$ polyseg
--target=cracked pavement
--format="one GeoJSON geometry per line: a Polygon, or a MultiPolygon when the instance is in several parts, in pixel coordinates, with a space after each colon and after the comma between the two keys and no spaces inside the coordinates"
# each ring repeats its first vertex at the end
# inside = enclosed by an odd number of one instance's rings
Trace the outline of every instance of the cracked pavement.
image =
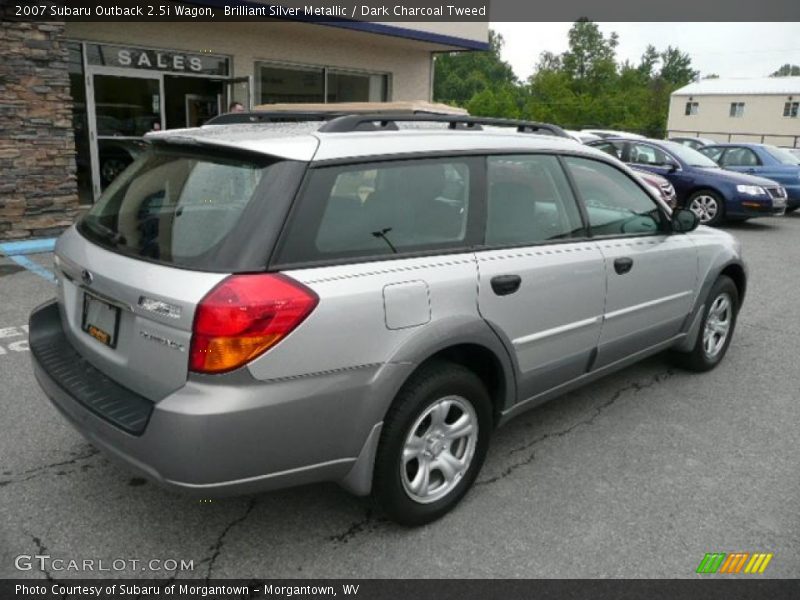
{"type": "MultiPolygon", "coordinates": [[[[691,577],[706,551],[774,552],[766,577],[800,576],[800,432],[800,379],[796,362],[800,349],[800,325],[796,309],[800,279],[800,214],[782,219],[753,221],[727,228],[743,241],[751,273],[748,295],[728,357],[718,369],[708,374],[690,374],[674,367],[662,356],[655,357],[532,410],[495,433],[487,460],[475,486],[455,511],[433,525],[411,530],[389,523],[368,499],[354,498],[330,483],[253,496],[202,501],[164,490],[128,472],[84,441],[47,402],[35,383],[26,351],[0,351],[0,577],[78,577],[81,573],[14,569],[14,557],[20,554],[45,554],[64,559],[193,559],[193,571],[120,571],[114,576],[220,578],[427,577],[691,577]]],[[[0,333],[14,327],[19,335],[0,339],[3,348],[20,339],[29,310],[55,293],[51,283],[0,258],[0,333]]],[[[31,257],[46,267],[53,261],[49,254],[31,257]]]]}

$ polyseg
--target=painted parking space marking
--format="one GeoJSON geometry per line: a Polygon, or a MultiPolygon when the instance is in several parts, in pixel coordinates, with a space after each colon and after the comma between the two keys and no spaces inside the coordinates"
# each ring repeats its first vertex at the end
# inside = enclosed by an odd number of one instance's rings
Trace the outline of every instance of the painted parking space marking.
{"type": "Polygon", "coordinates": [[[25,352],[29,351],[28,332],[28,324],[23,325],[11,326],[0,325],[0,359],[13,353],[25,352]]]}
{"type": "Polygon", "coordinates": [[[15,255],[7,257],[16,263],[20,266],[52,283],[56,283],[56,278],[53,272],[23,255],[15,255]]]}

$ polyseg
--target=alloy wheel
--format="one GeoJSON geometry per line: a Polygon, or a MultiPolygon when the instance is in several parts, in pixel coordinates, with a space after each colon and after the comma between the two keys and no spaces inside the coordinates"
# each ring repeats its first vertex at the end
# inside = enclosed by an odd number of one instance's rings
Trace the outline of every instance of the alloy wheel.
{"type": "Polygon", "coordinates": [[[470,467],[478,440],[478,417],[472,405],[461,396],[447,396],[437,400],[425,409],[410,429],[403,447],[400,469],[404,491],[414,501],[424,504],[432,503],[446,496],[456,487],[470,467]]]}
{"type": "Polygon", "coordinates": [[[719,204],[716,198],[712,196],[703,194],[704,195],[699,195],[692,199],[689,209],[697,215],[701,223],[707,223],[713,220],[717,215],[719,211],[719,204]]]}
{"type": "Polygon", "coordinates": [[[726,293],[721,293],[715,299],[710,308],[707,316],[703,334],[703,348],[704,352],[708,358],[713,358],[717,356],[724,346],[729,334],[732,322],[733,313],[731,297],[726,293]]]}

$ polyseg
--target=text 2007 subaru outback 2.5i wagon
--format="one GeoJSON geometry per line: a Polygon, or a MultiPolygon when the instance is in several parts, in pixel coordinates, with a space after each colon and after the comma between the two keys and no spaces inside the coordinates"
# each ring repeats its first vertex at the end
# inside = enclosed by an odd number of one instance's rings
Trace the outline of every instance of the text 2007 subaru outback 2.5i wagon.
{"type": "Polygon", "coordinates": [[[59,410],[94,444],[160,483],[205,494],[250,492],[318,481],[335,481],[358,495],[373,493],[389,517],[409,525],[431,521],[451,509],[475,481],[495,427],[534,405],[661,350],[671,349],[689,369],[712,369],[725,355],[745,291],[746,277],[738,243],[728,234],[700,227],[691,211],[669,212],[623,164],[604,153],[556,136],[464,123],[469,118],[378,118],[351,115],[313,123],[216,125],[149,135],[150,147],[57,244],[58,300],[35,309],[29,324],[36,378],[59,410]]]}

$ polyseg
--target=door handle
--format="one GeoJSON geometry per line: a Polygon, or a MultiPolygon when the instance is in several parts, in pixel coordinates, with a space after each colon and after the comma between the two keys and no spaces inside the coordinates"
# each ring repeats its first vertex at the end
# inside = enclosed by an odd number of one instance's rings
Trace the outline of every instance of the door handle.
{"type": "Polygon", "coordinates": [[[502,275],[500,276],[496,276],[491,279],[491,286],[496,295],[502,296],[511,294],[517,291],[521,284],[521,277],[517,275],[502,275]]]}
{"type": "Polygon", "coordinates": [[[633,258],[625,257],[615,259],[614,264],[614,268],[616,272],[621,275],[630,272],[633,266],[633,258]]]}

